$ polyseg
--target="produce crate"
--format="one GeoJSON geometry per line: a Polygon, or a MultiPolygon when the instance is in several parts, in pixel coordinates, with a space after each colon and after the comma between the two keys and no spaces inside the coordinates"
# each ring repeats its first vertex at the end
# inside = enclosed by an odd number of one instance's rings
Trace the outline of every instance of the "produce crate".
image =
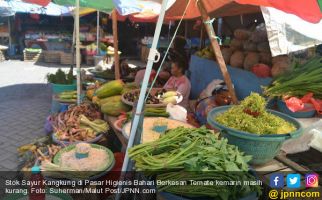
{"type": "Polygon", "coordinates": [[[44,51],[43,53],[44,57],[44,61],[48,63],[60,63],[60,59],[61,51],[44,51]]]}
{"type": "Polygon", "coordinates": [[[25,50],[23,51],[24,61],[31,62],[36,62],[43,61],[43,53],[41,52],[30,52],[25,50]]]}
{"type": "MultiPolygon", "coordinates": [[[[67,65],[76,64],[76,56],[74,53],[74,57],[72,53],[69,53],[61,52],[60,57],[60,63],[64,65],[67,65]]],[[[80,60],[81,62],[81,58],[80,56],[80,60]]]]}

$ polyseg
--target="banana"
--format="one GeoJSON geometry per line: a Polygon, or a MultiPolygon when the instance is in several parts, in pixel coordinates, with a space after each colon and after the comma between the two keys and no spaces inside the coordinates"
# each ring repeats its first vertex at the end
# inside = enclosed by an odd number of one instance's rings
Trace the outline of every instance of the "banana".
{"type": "Polygon", "coordinates": [[[165,93],[162,95],[163,100],[164,99],[165,99],[169,97],[177,96],[177,92],[173,91],[169,91],[165,93]]]}
{"type": "Polygon", "coordinates": [[[176,100],[176,96],[169,96],[171,97],[164,98],[162,102],[166,104],[173,103],[171,104],[176,104],[177,102],[176,100]]]}
{"type": "Polygon", "coordinates": [[[37,147],[35,145],[31,144],[26,144],[28,145],[24,145],[18,148],[17,150],[19,153],[23,153],[28,151],[31,150],[29,151],[34,151],[37,147]]]}

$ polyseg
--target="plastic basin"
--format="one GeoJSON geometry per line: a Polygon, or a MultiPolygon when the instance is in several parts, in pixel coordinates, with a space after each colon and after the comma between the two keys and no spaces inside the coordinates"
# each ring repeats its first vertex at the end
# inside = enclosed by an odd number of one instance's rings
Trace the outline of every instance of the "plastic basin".
{"type": "Polygon", "coordinates": [[[77,85],[75,81],[73,84],[66,85],[62,84],[53,84],[52,82],[52,89],[54,94],[58,94],[62,92],[75,90],[77,89],[77,85]]]}
{"type": "Polygon", "coordinates": [[[244,152],[248,155],[252,155],[253,159],[249,162],[252,164],[259,165],[264,164],[272,160],[279,152],[282,145],[285,140],[292,138],[297,138],[302,134],[303,130],[302,125],[295,119],[285,114],[275,111],[267,109],[267,111],[277,116],[278,116],[291,123],[294,124],[297,129],[296,131],[286,134],[281,134],[259,135],[245,132],[230,128],[222,125],[215,121],[215,117],[231,108],[231,106],[223,106],[215,108],[208,113],[207,122],[213,127],[221,131],[221,136],[227,138],[229,143],[233,145],[238,146],[240,150],[244,152]]]}
{"type": "Polygon", "coordinates": [[[289,107],[287,107],[285,102],[281,100],[278,100],[277,103],[278,108],[281,112],[289,115],[296,118],[310,118],[314,116],[316,112],[315,110],[304,111],[292,112],[292,111],[287,108],[289,107]]]}

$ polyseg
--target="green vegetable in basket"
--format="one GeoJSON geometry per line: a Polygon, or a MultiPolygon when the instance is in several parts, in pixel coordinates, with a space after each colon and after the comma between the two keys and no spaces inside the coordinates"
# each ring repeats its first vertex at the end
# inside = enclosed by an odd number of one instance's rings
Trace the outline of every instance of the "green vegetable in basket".
{"type": "Polygon", "coordinates": [[[59,99],[66,100],[72,100],[77,99],[77,91],[66,91],[58,94],[59,99]]]}
{"type": "Polygon", "coordinates": [[[265,99],[256,93],[252,93],[251,95],[243,100],[240,105],[233,106],[225,112],[219,115],[214,120],[227,127],[246,132],[250,133],[259,134],[284,134],[292,132],[296,130],[296,127],[292,124],[281,118],[266,111],[266,104],[265,99]]]}
{"type": "Polygon", "coordinates": [[[91,128],[97,133],[107,132],[109,128],[107,123],[103,120],[97,119],[93,121],[91,121],[84,115],[80,115],[79,120],[81,125],[90,127],[91,128]]]}
{"type": "Polygon", "coordinates": [[[58,84],[64,84],[66,85],[73,84],[74,79],[73,72],[72,68],[71,67],[68,73],[63,72],[61,69],[58,69],[55,74],[47,74],[46,76],[47,80],[49,83],[58,84]]]}

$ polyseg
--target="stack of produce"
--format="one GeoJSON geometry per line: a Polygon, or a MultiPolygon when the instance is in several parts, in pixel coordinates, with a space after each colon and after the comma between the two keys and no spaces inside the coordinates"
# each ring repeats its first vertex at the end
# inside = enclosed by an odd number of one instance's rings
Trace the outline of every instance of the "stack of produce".
{"type": "Polygon", "coordinates": [[[63,101],[67,101],[76,102],[77,100],[77,91],[64,91],[66,92],[59,93],[58,96],[59,100],[63,101]]]}
{"type": "Polygon", "coordinates": [[[121,99],[121,94],[124,88],[125,84],[120,80],[113,80],[115,81],[111,81],[104,84],[95,91],[96,97],[92,100],[101,106],[101,111],[105,114],[113,116],[117,116],[121,114],[123,112],[128,112],[130,109],[130,107],[124,104],[121,99]]]}
{"type": "Polygon", "coordinates": [[[78,106],[71,107],[66,111],[55,115],[53,118],[52,124],[56,138],[61,141],[75,142],[76,141],[87,141],[93,139],[100,133],[105,132],[109,129],[108,125],[105,121],[101,120],[101,114],[93,104],[84,103],[78,106]]]}
{"type": "Polygon", "coordinates": [[[17,150],[19,154],[19,169],[24,172],[25,171],[31,171],[31,169],[35,164],[35,163],[38,159],[38,161],[51,160],[61,148],[61,146],[50,144],[51,143],[48,137],[44,137],[37,140],[36,142],[24,145],[17,148],[17,150]]]}
{"type": "Polygon", "coordinates": [[[66,85],[69,84],[73,84],[74,80],[73,71],[71,67],[68,73],[66,73],[60,69],[57,70],[55,74],[47,74],[46,76],[47,80],[49,83],[58,84],[62,84],[66,85]]]}
{"type": "MultiPolygon", "coordinates": [[[[164,107],[155,107],[157,108],[150,107],[146,107],[144,110],[144,116],[147,117],[169,117],[169,113],[167,111],[166,113],[166,108],[164,107]]],[[[131,119],[132,117],[132,112],[128,112],[127,114],[127,118],[131,119]]]]}
{"type": "Polygon", "coordinates": [[[214,60],[214,54],[211,47],[207,47],[201,50],[196,52],[196,55],[200,57],[212,60],[214,60]]]}
{"type": "MultiPolygon", "coordinates": [[[[176,104],[180,94],[179,94],[175,91],[168,91],[164,89],[155,88],[149,93],[147,98],[146,100],[146,104],[149,105],[158,104],[162,104],[166,105],[170,103],[175,104],[176,104]]],[[[136,90],[134,91],[130,91],[123,94],[123,99],[128,102],[131,102],[127,104],[134,104],[134,102],[138,101],[140,93],[140,90],[136,90]]]]}
{"type": "Polygon", "coordinates": [[[94,96],[96,90],[100,87],[102,83],[99,81],[95,81],[93,85],[87,86],[86,91],[86,97],[90,100],[92,100],[94,96]]]}
{"type": "Polygon", "coordinates": [[[318,56],[311,59],[306,63],[302,65],[296,66],[292,72],[275,78],[271,85],[265,88],[264,94],[272,98],[277,97],[302,97],[309,93],[313,93],[316,98],[322,99],[322,57],[318,56]]]}
{"type": "Polygon", "coordinates": [[[86,55],[96,55],[97,53],[97,47],[95,43],[93,43],[91,44],[86,46],[86,55]]]}
{"type": "MultiPolygon", "coordinates": [[[[250,71],[255,72],[256,75],[260,74],[260,77],[267,77],[272,75],[266,72],[271,70],[272,62],[272,58],[270,50],[269,42],[268,42],[266,30],[264,25],[260,25],[253,31],[242,29],[236,29],[234,32],[234,37],[231,42],[229,47],[222,47],[221,51],[226,64],[228,64],[233,67],[240,68],[250,71]],[[261,67],[253,70],[253,66],[261,64],[261,67]],[[262,70],[266,73],[257,72],[262,70]]],[[[196,55],[205,58],[214,60],[214,55],[210,47],[209,47],[197,52],[196,55]]]]}
{"type": "Polygon", "coordinates": [[[243,100],[240,105],[233,106],[227,111],[219,115],[215,119],[215,121],[227,127],[246,132],[250,133],[259,134],[284,134],[292,132],[296,130],[296,127],[292,124],[281,118],[266,111],[266,100],[257,93],[253,93],[243,100]]]}
{"type": "Polygon", "coordinates": [[[251,158],[240,152],[236,146],[227,144],[227,139],[219,139],[216,135],[206,128],[186,128],[180,127],[168,131],[155,141],[138,145],[129,149],[129,157],[134,160],[136,169],[147,172],[152,175],[157,175],[157,180],[168,182],[186,181],[188,183],[184,185],[158,185],[159,190],[189,197],[199,197],[204,196],[223,199],[233,199],[242,197],[252,192],[259,192],[258,186],[240,185],[225,186],[201,184],[195,185],[190,184],[193,181],[203,181],[203,184],[207,181],[256,180],[248,172],[248,162],[251,158]]]}

